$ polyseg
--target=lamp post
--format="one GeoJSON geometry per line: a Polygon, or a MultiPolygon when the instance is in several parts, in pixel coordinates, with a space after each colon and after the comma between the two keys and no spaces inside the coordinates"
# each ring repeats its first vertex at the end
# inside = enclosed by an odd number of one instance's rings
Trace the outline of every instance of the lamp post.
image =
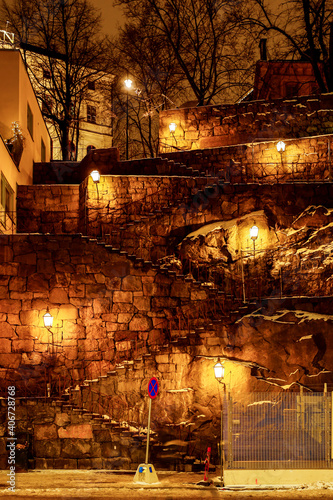
{"type": "MultiPolygon", "coordinates": [[[[85,235],[87,235],[88,209],[88,196],[89,176],[85,184],[84,205],[84,225],[85,235]]],[[[97,198],[99,201],[99,197],[98,184],[100,181],[100,174],[98,170],[93,170],[90,174],[90,176],[96,186],[97,194],[97,198]]]]}
{"type": "MultiPolygon", "coordinates": [[[[220,421],[221,425],[220,436],[221,434],[220,449],[220,476],[221,486],[224,486],[224,450],[223,427],[223,404],[221,401],[221,417],[220,421]]],[[[218,361],[214,367],[214,371],[215,377],[218,382],[223,385],[223,389],[225,392],[225,385],[223,381],[224,379],[224,367],[221,363],[219,358],[218,361]]]]}
{"type": "Polygon", "coordinates": [[[282,156],[284,151],[285,151],[285,143],[283,141],[279,141],[277,144],[277,150],[280,154],[281,161],[281,165],[283,165],[283,160],[282,156]]]}
{"type": "Polygon", "coordinates": [[[132,80],[131,80],[127,78],[124,82],[127,90],[126,110],[126,160],[128,160],[129,144],[129,108],[128,104],[129,94],[129,90],[131,89],[132,85],[132,80]]]}
{"type": "Polygon", "coordinates": [[[255,225],[253,225],[250,229],[250,236],[253,242],[253,250],[254,260],[255,258],[255,242],[258,237],[258,232],[259,230],[257,226],[255,225]]]}
{"type": "Polygon", "coordinates": [[[175,131],[177,127],[176,123],[172,122],[170,123],[169,124],[169,131],[171,135],[171,152],[173,148],[173,141],[175,138],[175,131]]]}
{"type": "MultiPolygon", "coordinates": [[[[53,333],[51,329],[51,328],[53,324],[53,316],[47,311],[43,317],[44,325],[51,334],[52,352],[53,355],[54,353],[54,344],[53,333]]],[[[51,397],[51,378],[49,369],[48,368],[48,373],[47,392],[47,397],[51,397]]]]}
{"type": "Polygon", "coordinates": [[[98,170],[95,170],[91,172],[90,175],[95,184],[99,183],[100,179],[100,174],[98,170]]]}

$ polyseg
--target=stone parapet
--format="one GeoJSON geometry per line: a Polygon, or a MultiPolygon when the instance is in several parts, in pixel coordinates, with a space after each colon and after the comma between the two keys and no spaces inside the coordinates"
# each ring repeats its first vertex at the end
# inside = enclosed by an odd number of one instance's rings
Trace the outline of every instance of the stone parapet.
{"type": "Polygon", "coordinates": [[[165,110],[160,113],[160,131],[159,136],[161,153],[183,150],[201,149],[256,142],[260,140],[276,140],[328,134],[333,134],[333,94],[325,94],[320,96],[305,96],[288,99],[279,99],[272,101],[257,101],[226,105],[213,105],[200,107],[165,110]],[[169,129],[169,123],[176,123],[176,131],[171,133],[169,129]]]}

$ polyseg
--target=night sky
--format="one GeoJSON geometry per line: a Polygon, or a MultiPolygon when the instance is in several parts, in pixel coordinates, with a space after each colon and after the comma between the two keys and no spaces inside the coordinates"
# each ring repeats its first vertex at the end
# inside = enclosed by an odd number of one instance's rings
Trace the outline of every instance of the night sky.
{"type": "Polygon", "coordinates": [[[121,23],[122,17],[122,9],[118,7],[113,7],[113,0],[91,0],[96,7],[101,10],[102,16],[103,28],[106,33],[112,36],[116,35],[117,29],[117,24],[121,23]]]}

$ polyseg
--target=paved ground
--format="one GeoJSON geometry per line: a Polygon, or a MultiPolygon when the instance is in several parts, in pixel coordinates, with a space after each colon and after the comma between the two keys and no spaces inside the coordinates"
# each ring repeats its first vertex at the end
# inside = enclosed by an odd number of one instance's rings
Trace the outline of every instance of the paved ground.
{"type": "MultiPolygon", "coordinates": [[[[15,491],[8,491],[8,471],[0,471],[0,499],[12,497],[16,500],[24,500],[36,498],[49,498],[55,500],[83,500],[88,498],[104,500],[114,500],[118,499],[135,500],[157,499],[170,500],[183,500],[228,499],[241,500],[249,499],[270,500],[278,500],[317,499],[322,500],[333,499],[333,484],[318,484],[307,489],[298,490],[292,489],[222,490],[215,485],[207,486],[198,485],[199,481],[203,481],[203,474],[168,472],[158,472],[159,483],[151,485],[133,482],[134,472],[130,472],[79,470],[34,470],[26,473],[16,473],[15,478],[15,491]]],[[[210,479],[217,479],[213,474],[210,479]]]]}

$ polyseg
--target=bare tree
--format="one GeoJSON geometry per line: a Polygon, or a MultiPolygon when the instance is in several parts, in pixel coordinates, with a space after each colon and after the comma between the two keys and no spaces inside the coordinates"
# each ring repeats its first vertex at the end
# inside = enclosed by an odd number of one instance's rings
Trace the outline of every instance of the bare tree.
{"type": "Polygon", "coordinates": [[[273,5],[265,0],[252,0],[248,5],[248,12],[242,19],[242,24],[247,23],[257,31],[259,36],[263,34],[275,36],[275,40],[279,40],[279,57],[293,57],[310,62],[319,88],[321,92],[333,92],[333,39],[332,34],[333,12],[333,2],[329,0],[290,0],[273,5]]]}
{"type": "Polygon", "coordinates": [[[114,131],[114,143],[123,152],[126,138],[126,120],[128,112],[128,122],[130,141],[130,158],[139,157],[153,157],[158,154],[159,146],[158,142],[159,112],[167,107],[174,106],[175,95],[185,95],[181,85],[182,80],[177,61],[172,51],[162,43],[160,39],[156,37],[157,28],[147,23],[147,18],[141,18],[136,24],[130,23],[120,30],[118,39],[112,42],[112,57],[114,71],[117,75],[114,88],[114,111],[117,119],[114,131]],[[132,79],[133,83],[131,90],[125,90],[124,82],[126,78],[132,79]]]}
{"type": "Polygon", "coordinates": [[[238,3],[222,0],[118,0],[115,4],[125,6],[125,11],[131,23],[135,25],[142,25],[142,20],[146,19],[145,26],[154,27],[154,35],[153,42],[162,45],[172,52],[178,67],[178,74],[182,76],[183,86],[190,88],[199,105],[208,104],[218,97],[220,99],[234,87],[248,84],[244,75],[251,65],[252,53],[252,39],[250,35],[246,38],[242,37],[242,28],[238,18],[234,19],[234,10],[241,8],[242,1],[238,3]]]}
{"type": "Polygon", "coordinates": [[[42,111],[46,119],[51,122],[61,147],[63,159],[68,159],[71,154],[69,143],[78,143],[79,137],[79,124],[81,117],[81,106],[89,85],[103,77],[104,72],[108,71],[108,63],[106,57],[106,39],[100,35],[100,16],[92,4],[85,0],[16,0],[12,3],[2,0],[2,18],[10,21],[11,27],[15,34],[23,51],[30,76],[38,98],[42,104],[42,111]]]}

